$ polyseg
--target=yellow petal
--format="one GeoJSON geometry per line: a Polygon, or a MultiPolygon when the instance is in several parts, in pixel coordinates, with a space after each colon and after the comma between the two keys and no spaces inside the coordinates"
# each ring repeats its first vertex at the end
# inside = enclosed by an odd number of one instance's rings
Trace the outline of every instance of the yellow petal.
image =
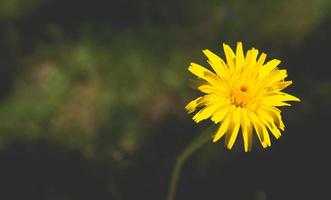
{"type": "Polygon", "coordinates": [[[283,70],[285,69],[281,70],[275,70],[273,71],[261,81],[265,86],[273,85],[275,82],[279,81],[283,81],[287,76],[287,70],[283,70]]]}
{"type": "Polygon", "coordinates": [[[277,127],[275,126],[273,127],[271,127],[269,128],[271,132],[277,140],[278,139],[281,137],[281,133],[277,127]]]}
{"type": "Polygon", "coordinates": [[[281,100],[284,101],[301,101],[300,99],[292,95],[282,92],[276,92],[278,93],[275,93],[279,95],[279,98],[283,99],[281,100]]]}
{"type": "MultiPolygon", "coordinates": [[[[270,137],[265,124],[263,123],[259,124],[261,125],[263,132],[264,137],[267,145],[268,146],[270,147],[271,146],[271,142],[270,137]]],[[[262,122],[261,119],[260,122],[262,122]]]]}
{"type": "Polygon", "coordinates": [[[235,61],[235,55],[231,48],[227,45],[228,44],[223,43],[223,47],[226,58],[227,63],[231,72],[233,72],[233,71],[235,68],[235,64],[234,59],[235,61]]]}
{"type": "Polygon", "coordinates": [[[261,79],[265,77],[273,70],[281,63],[281,61],[276,59],[274,59],[268,62],[260,68],[259,74],[259,78],[261,79]]]}
{"type": "Polygon", "coordinates": [[[230,75],[229,74],[228,68],[225,62],[218,56],[207,49],[205,50],[203,50],[203,52],[207,57],[209,59],[209,63],[218,76],[225,78],[226,78],[230,75]]]}
{"type": "Polygon", "coordinates": [[[269,115],[264,112],[262,112],[259,114],[261,117],[261,119],[265,124],[277,140],[281,135],[281,132],[279,130],[275,125],[273,120],[269,115]]]}
{"type": "Polygon", "coordinates": [[[264,97],[262,101],[262,102],[264,105],[273,106],[290,106],[290,104],[280,101],[279,98],[275,97],[264,97]]]}
{"type": "Polygon", "coordinates": [[[236,68],[239,70],[240,69],[244,66],[245,62],[245,60],[243,50],[242,42],[238,42],[237,44],[236,53],[236,68]]]}
{"type": "Polygon", "coordinates": [[[212,85],[216,87],[221,89],[222,88],[224,89],[226,86],[225,82],[219,78],[216,74],[208,72],[205,72],[204,75],[205,80],[206,80],[212,85]]]}
{"type": "Polygon", "coordinates": [[[253,142],[253,126],[251,122],[248,122],[247,128],[248,140],[248,151],[251,151],[253,142]]]}
{"type": "Polygon", "coordinates": [[[263,98],[262,102],[267,105],[278,106],[289,106],[290,104],[283,102],[286,101],[299,101],[301,100],[296,97],[282,92],[278,92],[273,95],[269,96],[263,98]]]}
{"type": "Polygon", "coordinates": [[[210,117],[219,107],[219,105],[218,104],[214,104],[209,106],[208,106],[202,109],[197,113],[194,115],[193,120],[197,123],[210,117]]]}
{"type": "Polygon", "coordinates": [[[291,82],[293,81],[280,81],[282,82],[278,82],[274,84],[273,89],[277,91],[283,90],[284,89],[293,83],[291,82]]]}
{"type": "Polygon", "coordinates": [[[215,142],[219,140],[226,132],[229,126],[230,121],[231,117],[232,116],[227,115],[221,124],[220,127],[213,137],[213,142],[215,142]]]}
{"type": "Polygon", "coordinates": [[[266,111],[274,120],[277,126],[283,131],[284,131],[285,127],[284,123],[283,125],[282,119],[280,113],[281,111],[278,109],[274,107],[270,106],[263,106],[263,107],[266,111]]]}
{"type": "Polygon", "coordinates": [[[197,89],[204,93],[213,93],[217,91],[217,89],[215,87],[208,84],[203,84],[205,85],[201,85],[197,87],[197,89]]]}
{"type": "Polygon", "coordinates": [[[256,67],[259,68],[262,66],[266,59],[266,56],[268,56],[264,53],[262,53],[257,61],[256,67]]]}
{"type": "Polygon", "coordinates": [[[254,62],[255,65],[255,63],[257,58],[258,52],[258,50],[254,48],[250,49],[252,50],[247,51],[246,58],[245,57],[245,62],[248,63],[254,62]]]}
{"type": "Polygon", "coordinates": [[[245,152],[248,152],[248,141],[249,143],[248,139],[248,135],[247,124],[245,119],[244,116],[242,121],[241,119],[241,128],[243,137],[244,147],[245,152]]]}
{"type": "Polygon", "coordinates": [[[220,84],[220,83],[216,75],[209,70],[202,66],[195,63],[191,63],[188,69],[191,72],[200,78],[204,79],[205,80],[211,84],[215,86],[216,85],[220,84]]]}
{"type": "Polygon", "coordinates": [[[203,98],[201,97],[196,98],[195,100],[193,100],[187,104],[185,108],[188,112],[189,113],[191,113],[195,111],[198,106],[198,102],[203,98]]]}
{"type": "Polygon", "coordinates": [[[265,138],[264,139],[264,135],[262,127],[260,122],[259,121],[257,117],[254,113],[250,113],[250,115],[249,115],[251,119],[253,125],[258,137],[261,144],[262,144],[263,148],[266,148],[268,145],[265,138]]]}
{"type": "Polygon", "coordinates": [[[226,141],[226,145],[228,149],[232,149],[233,146],[237,137],[240,126],[240,109],[238,108],[236,108],[232,116],[232,124],[231,129],[233,130],[229,130],[229,134],[227,134],[226,141]]]}
{"type": "Polygon", "coordinates": [[[247,116],[246,109],[242,109],[241,116],[241,125],[242,133],[243,137],[244,147],[245,152],[247,152],[251,150],[252,144],[252,125],[248,117],[247,116]]]}
{"type": "Polygon", "coordinates": [[[219,105],[223,105],[227,103],[228,101],[228,99],[224,96],[213,93],[208,94],[204,95],[200,101],[201,101],[201,104],[208,105],[215,104],[215,102],[219,105]]]}
{"type": "Polygon", "coordinates": [[[222,121],[229,111],[229,106],[226,106],[219,109],[219,110],[215,112],[211,119],[214,123],[220,123],[218,122],[222,121]]]}

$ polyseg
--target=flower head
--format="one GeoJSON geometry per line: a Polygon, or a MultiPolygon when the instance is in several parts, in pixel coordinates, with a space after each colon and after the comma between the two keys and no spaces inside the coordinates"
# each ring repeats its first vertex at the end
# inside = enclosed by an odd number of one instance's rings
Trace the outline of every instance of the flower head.
{"type": "Polygon", "coordinates": [[[202,107],[192,118],[196,123],[209,118],[216,124],[221,124],[213,137],[213,142],[217,141],[225,135],[225,144],[228,149],[232,148],[240,130],[243,137],[245,152],[250,151],[252,146],[252,142],[253,130],[255,130],[260,142],[264,148],[271,146],[271,142],[269,132],[277,139],[281,136],[280,130],[284,131],[285,127],[281,118],[281,112],[277,107],[290,105],[285,101],[300,101],[298,98],[281,91],[293,82],[284,80],[287,76],[287,70],[276,67],[280,64],[280,60],[274,59],[265,63],[266,57],[265,53],[259,54],[257,49],[253,48],[247,51],[246,55],[244,55],[242,43],[238,41],[235,53],[228,45],[223,44],[226,60],[226,62],[218,56],[208,50],[203,50],[213,71],[211,71],[195,63],[191,63],[188,70],[199,78],[195,87],[205,94],[192,101],[187,104],[186,109],[189,113],[195,112],[197,108],[202,107]]]}

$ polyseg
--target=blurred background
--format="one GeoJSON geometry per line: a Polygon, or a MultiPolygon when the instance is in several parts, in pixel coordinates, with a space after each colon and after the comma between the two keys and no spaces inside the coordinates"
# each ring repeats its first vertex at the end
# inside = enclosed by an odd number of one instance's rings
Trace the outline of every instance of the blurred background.
{"type": "Polygon", "coordinates": [[[172,0],[75,1],[71,0],[0,0],[0,199],[67,200],[103,199],[124,200],[138,199],[151,200],[165,199],[173,165],[176,157],[191,140],[212,124],[208,121],[196,125],[184,109],[185,103],[200,94],[189,87],[188,80],[193,77],[186,69],[191,61],[207,66],[206,59],[200,51],[207,48],[223,56],[221,45],[224,41],[234,47],[237,41],[243,41],[245,50],[254,47],[268,54],[268,59],[277,58],[282,60],[281,68],[286,68],[293,83],[286,91],[302,99],[301,103],[293,103],[292,107],[282,109],[286,130],[280,140],[273,139],[271,149],[262,149],[256,137],[252,153],[244,153],[240,136],[232,151],[225,150],[222,142],[207,144],[192,156],[185,165],[178,187],[177,199],[199,200],[204,199],[264,200],[275,199],[320,199],[328,193],[330,170],[328,163],[330,156],[329,146],[331,99],[330,59],[331,37],[331,0],[252,0],[248,1],[234,0],[184,0],[180,1],[172,0]]]}

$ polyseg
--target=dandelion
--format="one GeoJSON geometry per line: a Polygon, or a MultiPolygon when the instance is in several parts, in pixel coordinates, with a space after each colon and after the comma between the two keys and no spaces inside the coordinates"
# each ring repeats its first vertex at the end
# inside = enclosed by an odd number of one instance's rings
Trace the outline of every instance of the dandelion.
{"type": "Polygon", "coordinates": [[[202,50],[214,72],[213,72],[195,63],[191,63],[188,70],[199,78],[195,86],[199,90],[205,94],[188,103],[185,107],[189,114],[195,112],[198,108],[202,108],[192,117],[196,123],[209,118],[216,124],[220,124],[219,128],[213,136],[212,142],[216,142],[225,136],[225,144],[228,149],[232,148],[240,130],[243,137],[245,152],[251,151],[252,145],[253,129],[255,131],[263,148],[271,147],[271,142],[269,132],[278,139],[285,127],[281,117],[281,111],[276,107],[283,106],[291,106],[287,101],[300,101],[298,98],[289,94],[282,92],[282,90],[292,84],[292,81],[287,81],[283,80],[287,77],[287,70],[277,68],[281,61],[274,59],[265,63],[266,58],[266,54],[262,53],[258,58],[259,53],[257,49],[253,48],[247,51],[246,56],[244,53],[242,43],[238,42],[235,54],[228,45],[223,44],[226,60],[226,62],[218,56],[208,50],[202,50]]]}

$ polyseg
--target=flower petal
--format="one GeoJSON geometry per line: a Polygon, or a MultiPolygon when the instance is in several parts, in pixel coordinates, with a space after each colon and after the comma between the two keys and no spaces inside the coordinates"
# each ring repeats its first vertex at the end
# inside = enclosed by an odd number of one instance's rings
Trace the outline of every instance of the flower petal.
{"type": "Polygon", "coordinates": [[[231,72],[233,72],[233,71],[235,68],[235,55],[231,48],[227,45],[228,44],[223,43],[223,47],[226,58],[227,63],[231,72]]]}
{"type": "Polygon", "coordinates": [[[240,126],[240,108],[234,108],[233,114],[232,115],[232,119],[229,126],[228,133],[226,134],[225,143],[226,147],[229,149],[231,149],[232,148],[235,141],[237,137],[240,126]]]}
{"type": "Polygon", "coordinates": [[[224,61],[218,56],[207,49],[205,50],[203,50],[203,52],[207,57],[209,59],[209,63],[218,76],[222,77],[223,78],[227,78],[229,75],[229,71],[228,67],[224,61]]]}
{"type": "Polygon", "coordinates": [[[245,59],[245,61],[248,65],[252,63],[255,64],[256,64],[256,60],[258,55],[258,50],[254,48],[251,48],[253,49],[247,51],[245,59]]]}
{"type": "Polygon", "coordinates": [[[256,67],[258,70],[261,66],[262,68],[262,66],[266,59],[267,54],[263,53],[262,52],[258,60],[257,61],[256,67]]]}
{"type": "Polygon", "coordinates": [[[199,105],[198,103],[202,98],[203,97],[199,97],[197,98],[194,100],[193,100],[187,104],[185,108],[188,112],[189,113],[193,113],[199,105]]]}
{"type": "Polygon", "coordinates": [[[278,95],[281,100],[282,98],[282,101],[301,101],[300,99],[292,95],[282,92],[277,92],[276,95],[277,93],[277,97],[278,95]]]}
{"type": "Polygon", "coordinates": [[[281,63],[281,61],[276,59],[274,59],[268,62],[260,68],[259,73],[259,78],[261,79],[265,77],[273,70],[281,63]]]}
{"type": "Polygon", "coordinates": [[[247,115],[246,110],[247,109],[242,109],[241,116],[242,114],[241,119],[242,119],[241,122],[242,135],[243,135],[244,148],[245,152],[247,152],[251,150],[252,146],[252,125],[247,115]]]}
{"type": "Polygon", "coordinates": [[[299,101],[301,100],[292,95],[290,95],[286,93],[281,92],[277,92],[272,95],[264,97],[262,101],[263,103],[267,105],[278,106],[290,106],[290,104],[283,102],[286,101],[299,101]]]}
{"type": "Polygon", "coordinates": [[[287,70],[283,70],[285,69],[281,70],[276,70],[272,71],[269,75],[262,79],[260,83],[266,87],[271,85],[275,84],[275,82],[279,81],[283,81],[287,76],[287,70]]]}
{"type": "Polygon", "coordinates": [[[200,78],[204,79],[205,80],[209,83],[214,86],[218,86],[223,84],[219,79],[216,74],[215,74],[209,70],[202,66],[195,63],[191,63],[188,69],[191,72],[200,78]]]}
{"type": "Polygon", "coordinates": [[[219,109],[219,110],[215,112],[211,119],[214,123],[218,123],[221,122],[228,113],[229,111],[229,106],[226,106],[219,109]]]}
{"type": "Polygon", "coordinates": [[[264,112],[260,112],[259,114],[261,117],[261,119],[265,124],[277,140],[281,135],[281,133],[274,123],[274,122],[271,116],[270,116],[264,112]]]}
{"type": "Polygon", "coordinates": [[[197,86],[197,89],[204,93],[213,93],[217,91],[218,90],[214,87],[208,84],[202,84],[204,85],[197,86]]]}
{"type": "Polygon", "coordinates": [[[292,81],[280,81],[282,82],[278,82],[276,83],[272,86],[275,91],[279,91],[284,89],[293,83],[292,81]]]}
{"type": "Polygon", "coordinates": [[[206,107],[200,110],[199,112],[194,115],[193,119],[196,123],[200,123],[199,122],[208,118],[220,107],[218,104],[213,104],[211,105],[206,107]]]}
{"type": "Polygon", "coordinates": [[[284,123],[282,121],[281,114],[280,116],[281,111],[278,109],[274,107],[268,106],[263,106],[263,107],[267,112],[274,120],[276,125],[283,131],[284,131],[285,127],[284,123]]]}
{"type": "Polygon", "coordinates": [[[211,71],[200,65],[195,63],[190,63],[190,65],[188,69],[191,72],[200,78],[204,78],[204,73],[207,72],[212,73],[211,71]]]}
{"type": "Polygon", "coordinates": [[[220,126],[220,127],[213,137],[213,142],[219,141],[218,140],[222,137],[223,137],[227,130],[228,129],[231,118],[232,117],[228,114],[223,121],[220,126]]]}
{"type": "Polygon", "coordinates": [[[239,70],[243,67],[245,63],[245,59],[243,51],[243,47],[242,42],[238,42],[237,44],[236,53],[236,66],[237,70],[239,70]]]}
{"type": "Polygon", "coordinates": [[[207,105],[211,105],[215,103],[216,101],[218,105],[223,105],[227,103],[228,101],[228,99],[224,96],[218,94],[212,93],[211,94],[207,94],[202,97],[201,102],[202,104],[207,105]]]}
{"type": "Polygon", "coordinates": [[[271,147],[269,146],[271,146],[271,142],[269,134],[267,130],[266,126],[261,119],[259,121],[261,122],[261,126],[263,131],[263,133],[267,146],[271,147]]]}
{"type": "Polygon", "coordinates": [[[254,113],[250,113],[249,115],[251,119],[251,121],[253,125],[258,137],[261,144],[262,144],[263,148],[265,148],[269,145],[268,144],[264,136],[263,128],[262,128],[261,124],[258,119],[256,115],[254,113]]]}

